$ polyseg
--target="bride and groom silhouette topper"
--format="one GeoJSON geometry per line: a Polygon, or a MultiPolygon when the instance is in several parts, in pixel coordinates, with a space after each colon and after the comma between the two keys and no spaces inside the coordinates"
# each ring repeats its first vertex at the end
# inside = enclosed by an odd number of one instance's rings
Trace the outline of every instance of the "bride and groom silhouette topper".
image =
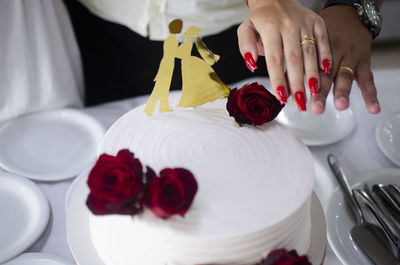
{"type": "Polygon", "coordinates": [[[152,92],[144,110],[146,114],[150,116],[153,114],[157,101],[160,100],[159,107],[159,112],[165,112],[172,111],[168,102],[168,98],[172,76],[175,65],[175,58],[181,59],[182,87],[182,92],[181,97],[177,106],[184,107],[195,107],[217,99],[227,97],[230,90],[219,78],[211,66],[219,60],[219,56],[210,51],[202,41],[198,34],[202,29],[195,26],[190,26],[184,33],[185,38],[184,42],[180,45],[176,37],[182,30],[182,20],[178,19],[172,21],[169,25],[170,34],[165,40],[163,46],[163,56],[161,60],[157,75],[154,79],[155,84],[152,92]],[[196,37],[196,47],[201,57],[193,56],[191,54],[193,46],[192,37],[196,37]]]}

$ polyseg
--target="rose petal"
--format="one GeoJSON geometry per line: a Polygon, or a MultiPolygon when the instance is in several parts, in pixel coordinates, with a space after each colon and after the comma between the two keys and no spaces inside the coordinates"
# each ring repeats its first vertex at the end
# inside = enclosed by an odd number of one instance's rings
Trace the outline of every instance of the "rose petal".
{"type": "Polygon", "coordinates": [[[94,166],[89,174],[88,181],[90,192],[87,202],[88,207],[93,213],[98,214],[116,213],[123,214],[135,214],[141,210],[140,204],[141,196],[141,189],[143,185],[143,176],[142,166],[139,160],[134,158],[134,154],[125,149],[118,152],[117,156],[113,156],[106,154],[100,155],[94,166]]]}
{"type": "Polygon", "coordinates": [[[276,97],[261,85],[255,82],[238,89],[232,89],[229,95],[227,103],[227,109],[230,116],[234,117],[235,121],[240,124],[261,125],[276,118],[283,106],[276,97]]]}
{"type": "Polygon", "coordinates": [[[189,208],[197,191],[197,182],[191,172],[185,169],[179,168],[172,169],[167,167],[160,172],[160,177],[151,179],[145,201],[150,210],[158,217],[167,218],[174,214],[184,215],[189,208]]]}

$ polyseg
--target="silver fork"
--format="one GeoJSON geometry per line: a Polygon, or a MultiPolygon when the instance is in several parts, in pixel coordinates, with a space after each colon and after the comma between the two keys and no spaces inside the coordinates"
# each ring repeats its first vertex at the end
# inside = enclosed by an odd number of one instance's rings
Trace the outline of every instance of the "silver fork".
{"type": "Polygon", "coordinates": [[[367,185],[365,185],[364,190],[358,189],[353,190],[356,200],[363,206],[371,212],[382,228],[389,242],[394,254],[396,255],[399,261],[400,255],[400,231],[395,223],[394,223],[386,209],[382,207],[381,202],[374,193],[372,193],[367,185]]]}

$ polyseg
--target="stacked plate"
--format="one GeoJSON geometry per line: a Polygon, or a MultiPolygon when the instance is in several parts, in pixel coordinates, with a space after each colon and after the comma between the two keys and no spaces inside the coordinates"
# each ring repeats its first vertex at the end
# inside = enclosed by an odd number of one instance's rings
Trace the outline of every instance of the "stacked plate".
{"type": "MultiPolygon", "coordinates": [[[[37,240],[44,231],[48,223],[50,214],[50,206],[46,197],[35,183],[29,179],[44,181],[58,181],[76,176],[96,160],[97,147],[105,132],[103,126],[93,118],[81,111],[74,109],[60,109],[27,115],[1,124],[0,129],[0,167],[6,171],[0,170],[0,263],[10,260],[23,252],[37,240]]],[[[56,259],[49,257],[44,257],[39,253],[29,255],[25,254],[5,264],[13,265],[26,264],[39,264],[37,260],[43,261],[56,259]]],[[[69,264],[60,262],[50,264],[69,264]]]]}
{"type": "Polygon", "coordinates": [[[70,178],[76,176],[80,173],[91,163],[96,159],[97,147],[106,131],[101,124],[93,118],[81,111],[74,109],[62,109],[52,111],[38,113],[21,117],[7,122],[0,127],[0,166],[10,172],[36,180],[47,181],[55,181],[70,178]]]}
{"type": "Polygon", "coordinates": [[[1,214],[0,223],[0,263],[10,259],[23,252],[40,237],[47,225],[50,211],[49,204],[47,199],[38,187],[31,181],[22,177],[4,172],[0,172],[0,210],[1,214]]]}

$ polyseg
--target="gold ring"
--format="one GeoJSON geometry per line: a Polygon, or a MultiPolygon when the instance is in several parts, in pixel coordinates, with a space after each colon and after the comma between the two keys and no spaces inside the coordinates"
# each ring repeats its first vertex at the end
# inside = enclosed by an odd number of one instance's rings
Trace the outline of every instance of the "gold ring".
{"type": "Polygon", "coordinates": [[[340,65],[339,70],[344,70],[348,72],[352,75],[354,75],[354,70],[351,68],[347,66],[341,66],[340,65]]]}
{"type": "Polygon", "coordinates": [[[299,44],[303,45],[307,43],[310,43],[315,44],[315,39],[313,37],[309,37],[307,36],[301,39],[301,43],[299,44]]]}

